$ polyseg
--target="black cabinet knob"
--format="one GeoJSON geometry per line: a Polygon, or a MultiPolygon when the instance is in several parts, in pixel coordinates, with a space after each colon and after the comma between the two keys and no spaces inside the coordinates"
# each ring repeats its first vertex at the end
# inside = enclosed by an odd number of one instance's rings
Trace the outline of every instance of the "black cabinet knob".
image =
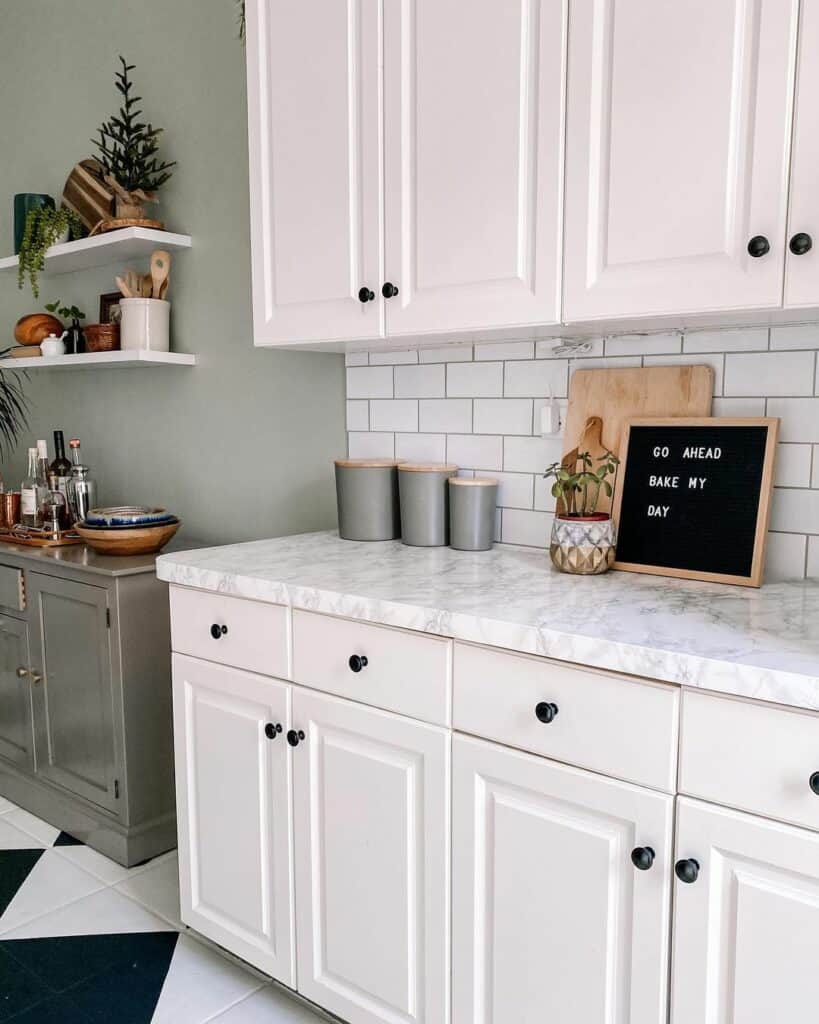
{"type": "Polygon", "coordinates": [[[390,282],[386,282],[382,288],[382,295],[388,299],[398,295],[399,291],[398,287],[394,285],[390,282]]]}
{"type": "Polygon", "coordinates": [[[814,794],[819,795],[819,771],[813,773],[810,777],[809,782],[810,787],[814,794]]]}
{"type": "Polygon", "coordinates": [[[650,847],[638,847],[631,851],[631,859],[633,864],[638,870],[645,871],[651,868],[655,859],[655,851],[650,847]]]}
{"type": "Polygon", "coordinates": [[[536,705],[535,712],[536,716],[540,722],[547,724],[551,723],[558,714],[558,707],[555,703],[549,702],[540,702],[536,705]]]}
{"type": "Polygon", "coordinates": [[[757,258],[764,256],[770,251],[770,244],[768,240],[765,236],[758,235],[753,237],[748,243],[747,250],[752,257],[757,258]]]}
{"type": "Polygon", "coordinates": [[[213,639],[217,640],[228,633],[228,627],[225,625],[220,625],[215,623],[210,626],[210,633],[213,639]]]}
{"type": "Polygon", "coordinates": [[[292,729],[288,731],[286,738],[289,744],[294,747],[298,745],[300,741],[305,739],[305,733],[301,730],[297,731],[292,729]]]}
{"type": "Polygon", "coordinates": [[[267,723],[265,726],[265,734],[268,739],[275,739],[278,734],[282,732],[282,728],[281,724],[267,723]]]}
{"type": "Polygon", "coordinates": [[[375,295],[373,291],[363,286],[358,293],[358,297],[361,303],[366,303],[375,299],[375,295]]]}
{"type": "Polygon", "coordinates": [[[812,247],[812,239],[810,235],[803,232],[799,232],[792,237],[789,243],[789,247],[791,252],[796,255],[803,255],[810,251],[812,247]]]}
{"type": "Polygon", "coordinates": [[[700,868],[699,862],[692,858],[679,860],[675,865],[675,873],[678,879],[683,882],[689,884],[693,883],[697,880],[700,868]]]}
{"type": "Polygon", "coordinates": [[[368,665],[368,660],[367,656],[361,656],[354,654],[349,659],[348,664],[350,669],[355,673],[359,672],[368,665]]]}

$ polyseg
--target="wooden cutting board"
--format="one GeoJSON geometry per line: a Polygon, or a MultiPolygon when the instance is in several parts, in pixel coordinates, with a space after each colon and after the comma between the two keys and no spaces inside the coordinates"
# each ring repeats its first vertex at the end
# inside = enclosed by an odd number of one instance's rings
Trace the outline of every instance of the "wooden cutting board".
{"type": "MultiPolygon", "coordinates": [[[[710,416],[714,387],[714,369],[706,365],[635,368],[603,369],[576,369],[571,378],[563,450],[567,454],[581,446],[590,420],[598,417],[602,422],[601,445],[619,456],[624,421],[634,417],[710,416]]],[[[611,499],[602,494],[597,511],[610,511],[611,499]]]]}

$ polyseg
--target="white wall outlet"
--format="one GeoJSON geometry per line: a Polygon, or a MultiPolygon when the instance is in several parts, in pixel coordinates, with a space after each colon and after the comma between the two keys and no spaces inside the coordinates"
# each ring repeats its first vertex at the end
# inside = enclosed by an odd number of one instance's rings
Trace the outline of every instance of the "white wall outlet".
{"type": "Polygon", "coordinates": [[[557,400],[553,398],[543,405],[540,412],[540,430],[541,436],[553,436],[560,433],[561,427],[561,413],[559,404],[557,400]]]}

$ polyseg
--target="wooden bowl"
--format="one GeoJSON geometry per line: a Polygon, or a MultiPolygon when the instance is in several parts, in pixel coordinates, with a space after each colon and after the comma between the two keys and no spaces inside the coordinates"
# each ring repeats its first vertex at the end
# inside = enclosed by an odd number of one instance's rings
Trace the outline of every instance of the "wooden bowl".
{"type": "Polygon", "coordinates": [[[86,345],[86,352],[99,352],[120,350],[120,324],[106,323],[86,325],[83,329],[86,345]]]}
{"type": "Polygon", "coordinates": [[[59,337],[64,332],[64,327],[61,321],[55,317],[44,313],[35,313],[24,316],[17,321],[14,330],[14,338],[20,345],[29,346],[36,346],[51,333],[59,337]]]}
{"type": "Polygon", "coordinates": [[[169,542],[181,525],[178,521],[170,524],[152,527],[106,530],[85,528],[82,523],[76,524],[74,528],[88,546],[102,554],[123,556],[156,553],[169,542]]]}

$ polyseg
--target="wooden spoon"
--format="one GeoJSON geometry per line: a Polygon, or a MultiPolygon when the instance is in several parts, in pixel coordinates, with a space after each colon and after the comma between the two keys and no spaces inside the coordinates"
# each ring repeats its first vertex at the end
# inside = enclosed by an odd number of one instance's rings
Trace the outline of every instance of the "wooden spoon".
{"type": "Polygon", "coordinates": [[[161,289],[164,283],[168,278],[170,267],[170,254],[162,250],[157,250],[151,255],[150,270],[153,285],[152,296],[156,299],[160,298],[161,289]]]}
{"type": "Polygon", "coordinates": [[[141,296],[144,298],[150,298],[152,295],[153,283],[152,278],[150,273],[147,273],[141,276],[141,296]]]}
{"type": "Polygon", "coordinates": [[[116,283],[123,297],[133,298],[134,296],[129,287],[127,281],[120,276],[115,276],[116,283]]]}

